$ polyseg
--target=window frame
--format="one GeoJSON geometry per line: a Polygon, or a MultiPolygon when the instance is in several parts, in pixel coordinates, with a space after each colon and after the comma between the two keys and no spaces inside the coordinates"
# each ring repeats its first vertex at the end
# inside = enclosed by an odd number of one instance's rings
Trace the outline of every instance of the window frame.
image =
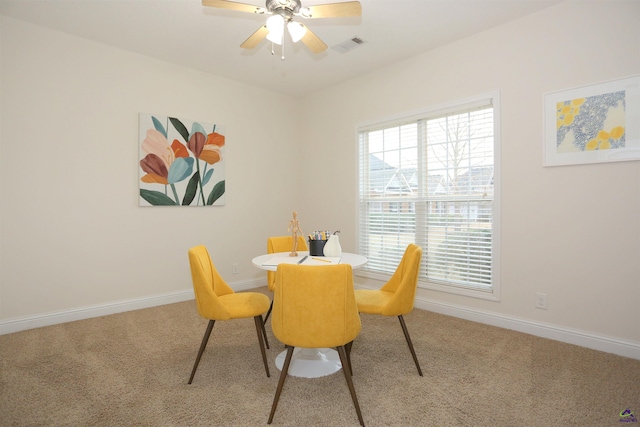
{"type": "MultiPolygon", "coordinates": [[[[481,105],[490,103],[493,107],[493,166],[494,170],[492,214],[491,228],[492,232],[492,258],[491,285],[490,289],[481,289],[459,285],[438,283],[429,281],[421,275],[418,281],[419,288],[495,301],[500,301],[500,264],[501,220],[500,216],[501,208],[501,141],[500,94],[498,90],[463,99],[453,101],[438,105],[377,120],[362,123],[356,126],[356,150],[357,174],[356,226],[357,233],[356,242],[358,253],[367,253],[363,249],[363,239],[360,234],[361,226],[361,200],[362,173],[361,168],[360,137],[361,133],[373,131],[414,122],[418,120],[428,120],[440,116],[460,113],[481,105]]],[[[356,276],[383,281],[387,281],[393,274],[367,270],[366,265],[362,268],[354,271],[356,276]]],[[[424,147],[419,142],[418,147],[419,157],[424,147]]],[[[416,222],[416,234],[420,227],[416,222]]]]}

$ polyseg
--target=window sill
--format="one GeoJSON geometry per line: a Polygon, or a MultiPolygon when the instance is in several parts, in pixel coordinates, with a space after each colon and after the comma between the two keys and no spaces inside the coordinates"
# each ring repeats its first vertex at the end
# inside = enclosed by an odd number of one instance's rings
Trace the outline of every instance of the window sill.
{"type": "MultiPolygon", "coordinates": [[[[494,284],[493,288],[488,290],[475,289],[452,285],[446,285],[430,282],[423,280],[418,280],[418,288],[459,295],[475,298],[496,301],[500,301],[500,296],[498,291],[498,287],[494,284]]],[[[354,271],[354,276],[386,282],[390,279],[391,274],[388,275],[369,271],[363,269],[354,271]]]]}

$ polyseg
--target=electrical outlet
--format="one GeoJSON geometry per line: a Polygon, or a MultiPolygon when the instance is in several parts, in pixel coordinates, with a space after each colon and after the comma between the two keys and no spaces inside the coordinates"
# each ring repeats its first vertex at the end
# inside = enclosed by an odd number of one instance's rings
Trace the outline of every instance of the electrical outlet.
{"type": "Polygon", "coordinates": [[[232,273],[234,274],[238,274],[239,272],[238,264],[237,263],[233,263],[235,264],[232,264],[232,273]]]}
{"type": "Polygon", "coordinates": [[[546,293],[538,292],[536,295],[536,308],[545,309],[546,311],[547,307],[547,295],[546,293]]]}

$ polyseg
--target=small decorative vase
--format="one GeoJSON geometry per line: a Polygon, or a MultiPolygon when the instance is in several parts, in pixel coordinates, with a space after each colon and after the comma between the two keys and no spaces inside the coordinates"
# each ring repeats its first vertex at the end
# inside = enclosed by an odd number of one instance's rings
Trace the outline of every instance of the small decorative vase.
{"type": "Polygon", "coordinates": [[[330,236],[328,240],[324,246],[323,251],[324,256],[329,257],[340,257],[342,252],[340,244],[338,234],[337,236],[338,230],[330,236]]]}

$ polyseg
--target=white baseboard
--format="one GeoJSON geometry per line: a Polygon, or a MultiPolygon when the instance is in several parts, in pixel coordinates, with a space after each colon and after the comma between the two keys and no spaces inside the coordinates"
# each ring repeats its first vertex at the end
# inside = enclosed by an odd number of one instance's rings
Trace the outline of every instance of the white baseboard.
{"type": "MultiPolygon", "coordinates": [[[[146,297],[72,309],[0,321],[0,335],[12,333],[35,328],[119,313],[185,301],[194,299],[193,288],[185,290],[146,297]]],[[[234,283],[231,287],[236,291],[240,291],[257,288],[266,285],[265,280],[250,281],[234,283]]]]}
{"type": "MultiPolygon", "coordinates": [[[[415,304],[416,308],[516,331],[614,354],[640,360],[640,343],[633,342],[587,332],[500,314],[440,302],[423,298],[416,297],[415,304]]],[[[194,299],[193,289],[146,297],[61,311],[0,321],[0,335],[17,332],[29,329],[135,310],[190,300],[194,299]]],[[[265,280],[251,280],[232,284],[234,291],[243,291],[265,286],[265,280]]]]}
{"type": "Polygon", "coordinates": [[[580,346],[609,353],[640,360],[640,343],[622,340],[617,338],[600,335],[592,333],[524,319],[478,310],[417,297],[415,301],[415,307],[425,310],[503,328],[580,346]]]}

